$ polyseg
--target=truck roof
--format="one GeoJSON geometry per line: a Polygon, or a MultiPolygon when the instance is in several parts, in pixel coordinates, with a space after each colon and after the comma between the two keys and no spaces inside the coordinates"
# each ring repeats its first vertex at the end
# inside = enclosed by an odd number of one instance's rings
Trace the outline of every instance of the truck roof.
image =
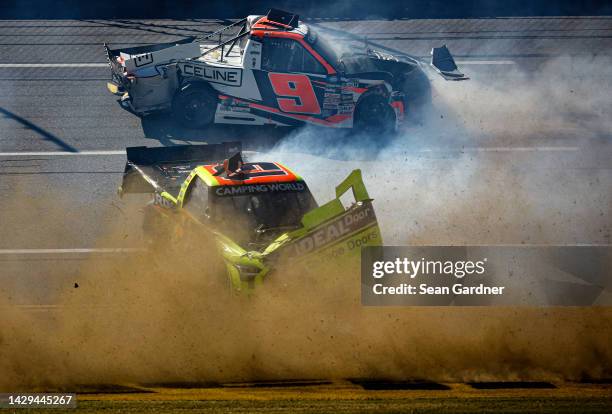
{"type": "Polygon", "coordinates": [[[275,162],[247,162],[242,165],[239,173],[234,174],[218,173],[223,170],[221,164],[209,164],[200,166],[196,168],[196,173],[211,187],[249,184],[284,183],[299,182],[303,181],[302,177],[298,175],[282,164],[275,162]]]}
{"type": "Polygon", "coordinates": [[[256,35],[260,34],[257,32],[264,32],[287,33],[296,34],[302,37],[306,35],[308,31],[308,26],[300,21],[299,26],[293,27],[285,24],[272,21],[266,16],[260,17],[251,28],[251,34],[256,35]]]}

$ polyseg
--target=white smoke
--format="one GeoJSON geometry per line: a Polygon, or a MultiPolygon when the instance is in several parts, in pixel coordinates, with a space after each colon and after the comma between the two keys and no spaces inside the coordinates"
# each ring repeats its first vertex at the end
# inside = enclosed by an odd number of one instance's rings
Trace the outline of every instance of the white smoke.
{"type": "Polygon", "coordinates": [[[468,82],[450,82],[432,78],[433,103],[422,125],[406,125],[398,135],[390,139],[351,133],[345,136],[316,128],[304,128],[286,138],[263,157],[285,162],[305,176],[317,199],[323,202],[333,197],[334,188],[353,168],[361,168],[383,229],[386,244],[579,243],[605,243],[610,241],[610,227],[611,195],[603,190],[611,177],[600,167],[605,160],[588,146],[593,142],[609,153],[611,146],[607,133],[612,125],[612,119],[606,109],[612,107],[612,96],[608,94],[612,82],[600,70],[611,63],[609,58],[560,57],[546,62],[535,72],[516,65],[500,69],[481,77],[476,72],[468,82]]]}

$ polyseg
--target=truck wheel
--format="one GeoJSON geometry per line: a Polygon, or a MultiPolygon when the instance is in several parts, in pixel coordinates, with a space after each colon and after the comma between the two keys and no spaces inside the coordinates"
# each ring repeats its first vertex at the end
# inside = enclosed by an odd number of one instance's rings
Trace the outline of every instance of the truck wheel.
{"type": "Polygon", "coordinates": [[[173,101],[172,108],[173,114],[176,120],[185,127],[192,128],[200,128],[213,122],[218,100],[217,95],[209,86],[203,85],[187,84],[178,92],[173,101]]]}
{"type": "Polygon", "coordinates": [[[354,113],[354,129],[358,132],[362,131],[374,134],[385,134],[392,133],[395,129],[395,112],[384,97],[379,95],[372,95],[363,99],[356,107],[354,113]]]}

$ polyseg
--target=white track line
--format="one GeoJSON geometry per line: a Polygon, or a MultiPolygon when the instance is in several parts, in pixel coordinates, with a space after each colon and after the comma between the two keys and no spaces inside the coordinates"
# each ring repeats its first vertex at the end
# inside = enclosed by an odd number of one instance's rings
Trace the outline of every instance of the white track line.
{"type": "Polygon", "coordinates": [[[0,309],[19,309],[23,311],[31,311],[36,312],[60,310],[68,310],[97,309],[108,309],[112,308],[112,305],[82,305],[78,306],[72,305],[62,305],[40,304],[41,305],[33,304],[16,304],[14,305],[4,305],[0,307],[0,309]]]}
{"type": "Polygon", "coordinates": [[[19,255],[42,254],[81,254],[102,253],[106,254],[129,253],[142,252],[146,250],[142,248],[66,248],[62,249],[0,249],[0,255],[19,255]]]}
{"type": "Polygon", "coordinates": [[[78,306],[72,305],[63,305],[41,304],[16,304],[14,305],[2,305],[0,309],[19,309],[23,311],[42,311],[65,310],[72,309],[76,310],[87,309],[110,309],[113,305],[82,305],[78,306]]]}
{"type": "Polygon", "coordinates": [[[86,67],[108,67],[108,63],[0,63],[0,68],[63,68],[86,67]]]}
{"type": "Polygon", "coordinates": [[[429,153],[434,152],[511,152],[548,151],[577,151],[581,148],[577,147],[475,147],[471,148],[468,147],[464,148],[445,148],[423,149],[415,152],[425,152],[429,153]]]}
{"type": "Polygon", "coordinates": [[[25,156],[82,156],[80,155],[89,156],[94,156],[117,155],[125,155],[127,151],[123,150],[91,150],[93,151],[65,152],[55,152],[51,151],[47,152],[42,151],[40,152],[0,152],[0,157],[25,156]]]}
{"type": "MultiPolygon", "coordinates": [[[[545,146],[543,147],[488,147],[444,148],[428,148],[413,151],[419,153],[446,152],[518,152],[541,151],[567,151],[579,151],[579,147],[545,146]]],[[[64,152],[43,152],[0,152],[0,157],[36,156],[96,156],[119,155],[126,155],[125,150],[104,150],[94,151],[64,152]]]]}
{"type": "Polygon", "coordinates": [[[460,60],[456,61],[457,66],[458,65],[515,65],[516,63],[515,61],[511,60],[460,60]]]}

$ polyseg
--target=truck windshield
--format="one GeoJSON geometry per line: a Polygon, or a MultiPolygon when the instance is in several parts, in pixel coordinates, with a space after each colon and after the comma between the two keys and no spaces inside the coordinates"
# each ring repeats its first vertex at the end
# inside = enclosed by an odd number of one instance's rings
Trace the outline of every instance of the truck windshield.
{"type": "Polygon", "coordinates": [[[322,55],[325,60],[334,67],[337,68],[340,61],[341,56],[339,48],[335,47],[330,43],[328,39],[321,35],[309,25],[308,28],[308,33],[306,39],[317,52],[322,55]]]}
{"type": "Polygon", "coordinates": [[[218,195],[212,199],[213,220],[219,227],[221,231],[228,232],[230,236],[239,239],[252,238],[254,229],[260,232],[267,232],[272,235],[299,227],[302,218],[305,213],[316,207],[316,203],[307,187],[303,185],[301,191],[268,191],[237,195],[218,195]]]}

